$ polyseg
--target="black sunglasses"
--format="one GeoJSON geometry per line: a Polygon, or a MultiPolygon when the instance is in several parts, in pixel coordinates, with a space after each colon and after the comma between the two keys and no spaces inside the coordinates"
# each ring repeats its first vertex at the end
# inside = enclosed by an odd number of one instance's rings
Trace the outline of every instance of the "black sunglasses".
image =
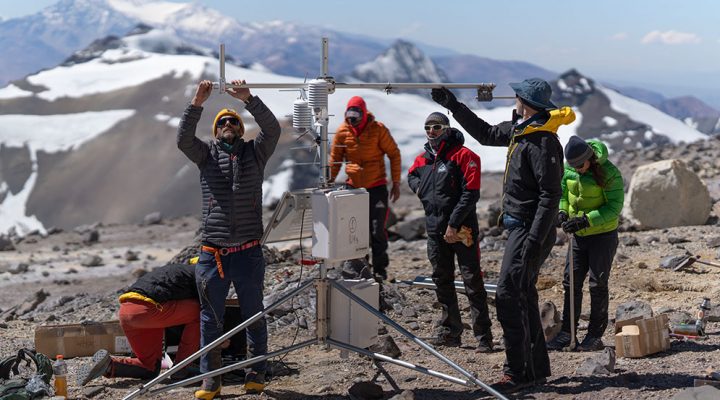
{"type": "Polygon", "coordinates": [[[432,124],[434,125],[425,125],[424,128],[427,131],[436,130],[440,130],[449,127],[448,125],[436,124],[432,124]]]}
{"type": "Polygon", "coordinates": [[[217,127],[221,127],[225,125],[225,124],[229,122],[230,124],[234,126],[238,126],[239,124],[239,119],[235,117],[227,116],[229,117],[223,117],[219,119],[218,120],[216,125],[217,127]]]}

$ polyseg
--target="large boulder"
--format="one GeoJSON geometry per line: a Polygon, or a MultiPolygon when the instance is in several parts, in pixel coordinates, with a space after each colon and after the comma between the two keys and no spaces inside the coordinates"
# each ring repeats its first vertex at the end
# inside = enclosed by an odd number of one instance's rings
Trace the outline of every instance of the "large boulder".
{"type": "Polygon", "coordinates": [[[670,159],[656,162],[639,167],[633,175],[623,211],[623,216],[645,228],[664,228],[676,226],[699,225],[705,224],[708,219],[712,203],[707,187],[693,171],[689,169],[683,161],[675,159],[670,159]]]}

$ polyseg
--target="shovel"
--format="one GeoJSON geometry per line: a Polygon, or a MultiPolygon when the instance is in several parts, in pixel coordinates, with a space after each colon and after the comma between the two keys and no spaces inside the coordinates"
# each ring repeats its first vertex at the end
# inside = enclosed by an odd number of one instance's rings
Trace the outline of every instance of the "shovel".
{"type": "Polygon", "coordinates": [[[720,268],[720,265],[718,264],[700,260],[700,256],[693,256],[691,255],[686,259],[682,261],[674,268],[673,267],[673,271],[679,271],[690,266],[691,265],[695,263],[716,267],[720,268]]]}

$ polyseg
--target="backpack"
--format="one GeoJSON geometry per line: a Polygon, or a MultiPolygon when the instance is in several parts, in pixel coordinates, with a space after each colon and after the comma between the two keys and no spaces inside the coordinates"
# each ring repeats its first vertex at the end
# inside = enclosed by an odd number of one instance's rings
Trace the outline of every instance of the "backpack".
{"type": "Polygon", "coordinates": [[[17,354],[0,360],[0,400],[26,400],[39,398],[45,395],[52,396],[53,394],[49,384],[53,375],[52,368],[52,364],[49,358],[43,354],[27,349],[20,349],[17,354]],[[22,377],[20,369],[24,362],[24,369],[29,369],[34,368],[35,371],[32,378],[22,377]],[[26,387],[31,380],[38,381],[36,386],[29,390],[26,387]]]}

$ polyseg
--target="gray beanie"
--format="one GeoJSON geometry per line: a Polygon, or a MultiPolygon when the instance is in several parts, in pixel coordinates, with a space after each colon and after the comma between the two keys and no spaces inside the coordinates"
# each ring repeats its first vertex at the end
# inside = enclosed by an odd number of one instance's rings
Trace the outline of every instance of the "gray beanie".
{"type": "Polygon", "coordinates": [[[594,152],[591,146],[586,143],[588,142],[577,136],[571,136],[564,150],[566,160],[571,167],[578,168],[582,166],[585,162],[591,158],[594,152]]]}
{"type": "Polygon", "coordinates": [[[445,125],[450,125],[448,117],[444,114],[439,112],[433,112],[426,118],[425,123],[427,125],[434,123],[437,123],[445,125]]]}

